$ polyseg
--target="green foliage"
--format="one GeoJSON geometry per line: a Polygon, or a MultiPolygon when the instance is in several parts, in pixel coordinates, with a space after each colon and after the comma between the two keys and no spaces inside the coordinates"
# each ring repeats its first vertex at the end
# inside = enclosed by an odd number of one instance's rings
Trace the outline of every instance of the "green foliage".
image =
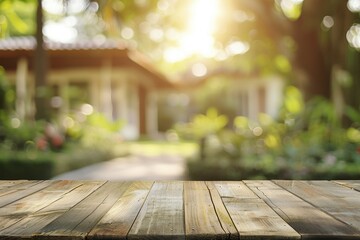
{"type": "Polygon", "coordinates": [[[280,72],[284,74],[288,74],[290,73],[292,69],[290,61],[283,55],[277,55],[275,59],[275,65],[279,70],[280,72]]]}
{"type": "Polygon", "coordinates": [[[14,93],[6,80],[4,71],[3,67],[0,66],[0,123],[2,123],[7,120],[7,116],[10,112],[11,108],[11,106],[14,102],[14,93]]]}
{"type": "MultiPolygon", "coordinates": [[[[120,141],[119,131],[123,125],[122,121],[112,122],[106,119],[103,115],[96,113],[87,117],[78,115],[79,119],[66,117],[62,123],[54,123],[36,121],[28,122],[22,122],[15,117],[11,118],[8,115],[0,127],[0,168],[1,170],[0,179],[47,179],[61,173],[85,166],[97,162],[111,159],[114,155],[120,141]]],[[[120,154],[124,154],[123,150],[120,154]]]]}
{"type": "Polygon", "coordinates": [[[291,20],[296,20],[301,16],[302,10],[302,5],[303,5],[302,1],[290,1],[276,0],[275,3],[276,3],[276,7],[280,9],[284,14],[285,16],[291,20]]]}
{"type": "Polygon", "coordinates": [[[40,133],[43,128],[44,124],[40,122],[20,122],[20,120],[16,118],[12,118],[7,121],[4,121],[2,126],[0,128],[0,134],[2,138],[0,142],[1,143],[8,148],[14,150],[19,150],[23,149],[32,148],[35,146],[35,142],[40,133]]]}
{"type": "Polygon", "coordinates": [[[35,31],[35,17],[36,1],[32,0],[2,0],[0,3],[0,37],[16,36],[23,35],[32,35],[35,31]]]}
{"type": "Polygon", "coordinates": [[[224,115],[219,115],[219,114],[216,109],[212,108],[211,108],[207,110],[206,114],[204,114],[196,115],[189,124],[182,124],[175,126],[175,127],[179,134],[184,136],[189,135],[194,138],[196,139],[200,139],[209,135],[216,133],[222,129],[227,125],[228,121],[227,117],[224,115]]]}
{"type": "Polygon", "coordinates": [[[88,118],[84,123],[82,130],[80,142],[83,146],[90,148],[94,147],[95,148],[99,148],[105,151],[111,151],[115,144],[121,143],[120,133],[119,132],[124,125],[125,124],[123,120],[119,120],[114,122],[109,120],[103,115],[99,113],[94,113],[88,117],[88,118]]]}
{"type": "MultiPolygon", "coordinates": [[[[301,96],[296,88],[290,87],[287,91],[280,119],[274,119],[265,114],[260,114],[257,122],[240,115],[234,119],[233,130],[222,128],[207,137],[203,151],[205,151],[200,158],[195,157],[188,162],[189,174],[192,179],[232,179],[262,179],[266,178],[305,179],[356,178],[360,177],[360,128],[357,124],[345,129],[336,115],[334,106],[327,100],[320,98],[316,98],[304,105],[301,96]]],[[[352,110],[351,113],[355,119],[359,114],[352,110]]]]}
{"type": "Polygon", "coordinates": [[[28,150],[16,151],[0,148],[0,179],[7,179],[5,180],[14,179],[49,179],[62,173],[66,172],[99,162],[108,160],[113,157],[109,152],[105,152],[101,149],[97,148],[86,148],[80,145],[74,144],[65,148],[61,152],[39,151],[34,149],[28,150]]]}
{"type": "Polygon", "coordinates": [[[103,129],[104,131],[111,132],[116,132],[120,131],[124,124],[125,123],[121,120],[113,121],[108,120],[103,114],[97,113],[93,113],[95,114],[90,115],[87,120],[88,125],[93,126],[93,127],[103,129]]]}
{"type": "Polygon", "coordinates": [[[8,180],[13,179],[31,179],[35,180],[42,179],[48,179],[53,176],[54,164],[55,166],[54,156],[50,153],[39,152],[31,151],[12,151],[4,149],[0,149],[0,168],[1,170],[0,179],[4,179],[8,180]]]}
{"type": "Polygon", "coordinates": [[[353,108],[349,106],[348,106],[345,111],[346,112],[346,116],[355,124],[359,126],[360,126],[360,112],[353,108]]]}
{"type": "Polygon", "coordinates": [[[302,93],[296,88],[292,86],[290,86],[285,89],[284,101],[284,105],[281,111],[282,111],[282,118],[288,118],[289,116],[293,116],[299,114],[304,108],[304,99],[303,101],[302,93]]]}

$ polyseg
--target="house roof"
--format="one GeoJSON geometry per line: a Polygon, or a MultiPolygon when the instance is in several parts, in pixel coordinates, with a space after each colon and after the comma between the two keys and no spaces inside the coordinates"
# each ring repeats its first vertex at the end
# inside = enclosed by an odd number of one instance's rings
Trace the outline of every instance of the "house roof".
{"type": "MultiPolygon", "coordinates": [[[[48,40],[45,40],[45,48],[51,51],[56,50],[98,50],[113,49],[122,50],[126,49],[126,45],[123,41],[113,40],[106,40],[102,41],[96,40],[85,40],[77,42],[69,43],[56,42],[48,40]]],[[[8,51],[27,50],[33,50],[36,45],[36,39],[30,35],[25,37],[15,37],[0,39],[0,50],[3,51],[10,50],[8,51]]]]}
{"type": "MultiPolygon", "coordinates": [[[[141,54],[137,51],[128,49],[126,45],[123,41],[111,40],[100,41],[94,40],[87,40],[71,43],[64,43],[49,41],[45,41],[45,47],[50,64],[51,69],[60,69],[82,67],[98,67],[102,65],[104,58],[110,59],[113,66],[118,67],[132,67],[150,76],[158,87],[172,87],[172,85],[168,78],[155,67],[146,56],[141,54]]],[[[14,38],[0,39],[0,65],[4,66],[5,69],[16,70],[17,59],[24,57],[29,59],[30,67],[31,69],[33,66],[33,58],[36,46],[36,41],[34,37],[12,37],[14,38]]]]}

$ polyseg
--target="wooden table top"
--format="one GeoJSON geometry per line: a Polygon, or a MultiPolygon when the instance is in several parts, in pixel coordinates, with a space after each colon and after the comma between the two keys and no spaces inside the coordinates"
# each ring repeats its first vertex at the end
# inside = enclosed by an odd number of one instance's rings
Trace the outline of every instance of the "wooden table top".
{"type": "Polygon", "coordinates": [[[20,181],[0,181],[0,239],[19,239],[23,238],[48,239],[191,239],[240,239],[286,239],[316,239],[320,238],[329,239],[360,239],[360,181],[237,181],[233,182],[175,181],[167,181],[151,182],[147,181],[127,182],[85,181],[20,181]]]}

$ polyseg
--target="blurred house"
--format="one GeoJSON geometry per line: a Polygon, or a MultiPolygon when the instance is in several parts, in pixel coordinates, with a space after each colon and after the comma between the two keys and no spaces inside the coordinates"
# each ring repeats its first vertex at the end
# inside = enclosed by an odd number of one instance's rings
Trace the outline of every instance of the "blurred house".
{"type": "Polygon", "coordinates": [[[220,66],[205,72],[202,76],[194,76],[194,73],[190,71],[185,73],[181,78],[185,80],[180,84],[178,84],[178,88],[189,93],[189,95],[193,95],[197,93],[197,89],[202,89],[213,80],[221,81],[224,87],[219,91],[217,96],[221,95],[217,100],[227,106],[227,109],[231,109],[233,114],[246,117],[257,122],[259,113],[264,113],[274,118],[278,117],[279,111],[282,104],[283,103],[285,82],[283,78],[277,75],[263,76],[257,72],[246,72],[239,69],[235,70],[224,66],[220,66]]]}
{"type": "MultiPolygon", "coordinates": [[[[46,42],[48,61],[48,72],[47,81],[53,90],[52,106],[60,116],[64,116],[76,110],[85,112],[93,109],[104,114],[111,120],[124,119],[127,125],[123,131],[124,137],[136,139],[140,134],[153,135],[157,134],[158,123],[157,116],[157,93],[163,89],[173,87],[166,77],[159,72],[139,53],[128,49],[119,42],[111,41],[98,42],[94,41],[67,44],[52,42],[46,42]]],[[[34,49],[36,45],[35,39],[31,37],[19,37],[0,40],[0,65],[5,68],[7,79],[13,83],[16,89],[16,110],[18,117],[23,119],[34,114],[33,98],[35,93],[34,66],[34,49]]]]}

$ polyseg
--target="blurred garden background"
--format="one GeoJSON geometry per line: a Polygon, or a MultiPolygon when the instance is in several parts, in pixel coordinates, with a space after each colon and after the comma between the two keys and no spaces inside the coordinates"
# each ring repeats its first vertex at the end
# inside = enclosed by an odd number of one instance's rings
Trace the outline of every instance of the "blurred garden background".
{"type": "Polygon", "coordinates": [[[199,180],[282,179],[360,179],[360,0],[98,0],[0,0],[0,179],[47,179],[78,168],[120,157],[157,155],[165,159],[167,155],[181,156],[186,164],[184,179],[199,180]]]}

